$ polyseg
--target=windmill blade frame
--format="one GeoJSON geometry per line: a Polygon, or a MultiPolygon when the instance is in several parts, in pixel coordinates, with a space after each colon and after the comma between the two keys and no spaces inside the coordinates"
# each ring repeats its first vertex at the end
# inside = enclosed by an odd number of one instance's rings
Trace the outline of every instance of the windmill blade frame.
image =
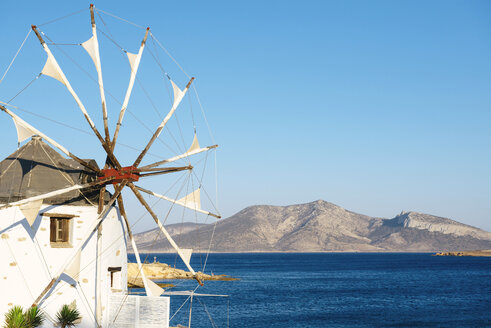
{"type": "MultiPolygon", "coordinates": [[[[155,130],[150,129],[149,139],[142,150],[134,148],[138,152],[132,166],[121,166],[127,160],[115,154],[116,143],[124,137],[119,135],[125,113],[133,115],[140,124],[139,115],[135,115],[127,108],[131,97],[141,102],[136,91],[133,91],[135,81],[140,82],[140,78],[144,73],[150,71],[143,60],[141,65],[143,51],[152,53],[152,45],[156,48],[155,42],[147,44],[148,34],[162,48],[161,44],[150,32],[147,27],[137,55],[128,52],[113,42],[122,52],[123,56],[130,62],[131,72],[126,90],[122,104],[104,86],[101,64],[101,56],[100,49],[104,51],[104,45],[99,42],[97,34],[107,36],[104,32],[109,31],[101,17],[104,27],[100,24],[98,29],[95,16],[105,12],[95,9],[94,5],[90,5],[90,13],[92,34],[90,38],[81,44],[56,43],[36,26],[31,26],[48,58],[41,73],[57,80],[65,86],[73,99],[69,98],[70,106],[74,99],[92,131],[88,133],[95,135],[104,150],[103,154],[106,160],[103,170],[97,167],[96,159],[84,160],[76,156],[52,139],[29,124],[5,107],[0,105],[0,109],[13,118],[19,135],[19,145],[32,135],[39,135],[62,153],[73,160],[68,159],[61,155],[44,143],[42,147],[47,157],[40,156],[36,157],[32,156],[37,149],[32,148],[41,138],[34,138],[16,152],[14,156],[4,163],[15,163],[16,175],[15,183],[23,186],[22,193],[15,194],[15,190],[6,187],[3,199],[6,204],[0,204],[0,211],[15,206],[19,206],[21,213],[17,209],[9,209],[2,213],[9,216],[13,212],[17,217],[22,213],[30,224],[31,229],[23,222],[21,226],[25,229],[16,229],[25,233],[29,233],[30,238],[22,245],[39,243],[35,238],[40,238],[42,243],[34,253],[41,258],[44,254],[55,258],[52,265],[43,259],[46,266],[47,277],[36,277],[36,288],[29,298],[29,303],[33,299],[33,305],[39,305],[43,304],[46,308],[53,299],[55,304],[59,299],[72,297],[71,293],[77,292],[82,300],[82,305],[87,308],[84,316],[93,322],[95,326],[104,326],[102,322],[105,317],[103,306],[108,300],[109,295],[128,292],[127,287],[113,288],[113,274],[118,272],[118,267],[121,272],[120,276],[115,275],[115,281],[123,282],[127,278],[125,268],[122,264],[126,264],[127,258],[127,247],[130,243],[137,257],[139,274],[142,278],[147,296],[158,296],[162,294],[163,290],[145,276],[143,269],[136,242],[133,235],[134,226],[131,226],[125,207],[125,200],[122,193],[125,187],[129,187],[146,213],[150,215],[156,224],[160,232],[164,235],[180,257],[199,285],[203,285],[199,271],[194,269],[191,265],[192,246],[188,248],[180,248],[163,224],[163,218],[159,219],[157,207],[153,208],[145,199],[142,193],[144,192],[165,200],[163,195],[158,194],[134,185],[141,178],[186,171],[191,173],[179,175],[175,182],[169,185],[169,192],[178,182],[182,183],[180,188],[188,187],[198,181],[199,189],[191,194],[177,200],[167,198],[172,205],[160,202],[170,208],[168,214],[172,210],[174,203],[183,207],[183,216],[189,214],[185,208],[195,210],[194,214],[201,213],[219,218],[217,214],[201,210],[199,191],[203,181],[209,181],[203,176],[211,170],[207,165],[208,155],[191,158],[191,156],[217,148],[217,145],[200,148],[197,138],[196,127],[204,122],[208,125],[204,112],[202,112],[204,120],[196,125],[192,107],[193,95],[188,94],[190,113],[180,111],[178,116],[176,112],[187,92],[195,79],[183,71],[181,66],[167,53],[170,57],[184,73],[188,82],[185,88],[181,90],[165,71],[161,67],[166,87],[168,87],[167,77],[173,90],[173,97],[169,94],[171,107],[166,114],[154,107],[159,118],[156,123],[161,122],[155,130]],[[52,47],[56,54],[60,51],[72,60],[73,66],[65,66],[61,57],[60,62],[67,73],[71,73],[70,69],[77,65],[97,84],[102,108],[102,120],[104,127],[103,136],[89,114],[93,115],[94,112],[85,110],[96,107],[86,95],[88,88],[76,88],[79,96],[75,91],[70,82],[75,86],[81,85],[82,81],[77,75],[67,74],[71,77],[69,81],[50,49],[52,45],[56,46],[69,45],[82,46],[86,52],[80,52],[81,47],[71,47],[78,50],[77,56],[86,56],[80,61],[89,59],[86,55],[88,53],[94,64],[97,72],[97,79],[91,77],[86,70],[62,50],[58,50],[52,47]],[[106,103],[106,95],[110,95],[121,105],[118,120],[114,128],[114,134],[111,140],[111,128],[107,110],[112,107],[106,103]],[[171,155],[160,152],[149,153],[152,146],[156,149],[155,141],[160,141],[163,145],[167,146],[161,135],[165,127],[166,140],[172,138],[175,143],[170,147],[166,147],[171,151],[171,155]],[[57,244],[50,238],[59,234],[64,236],[68,230],[64,230],[60,222],[69,222],[71,229],[67,234],[69,242],[63,241],[66,245],[57,244]],[[187,128],[192,126],[194,133],[194,138],[192,144],[185,152],[188,135],[186,129],[182,134],[180,119],[184,116],[188,124],[182,125],[187,128]],[[21,181],[25,178],[30,165],[33,173],[28,176],[42,176],[44,179],[37,179],[35,184],[24,186],[21,181]],[[147,154],[162,160],[140,167],[147,154]],[[90,279],[82,275],[81,261],[86,261],[85,265],[89,267],[90,279]],[[163,165],[184,159],[187,165],[171,167],[167,167],[163,165]],[[76,289],[62,295],[59,291],[62,287],[69,289],[70,285],[76,289]],[[112,243],[102,238],[104,226],[104,235],[118,240],[112,243]],[[43,215],[36,216],[34,221],[30,215],[34,210],[43,215]],[[75,191],[76,197],[70,194],[59,197],[52,197],[75,191]],[[32,190],[32,185],[45,187],[43,189],[32,190]],[[29,165],[17,166],[20,161],[29,162],[29,165]],[[47,171],[54,170],[54,174],[40,174],[47,171]],[[60,179],[66,178],[68,183],[51,177],[55,176],[60,179]],[[180,136],[176,140],[174,132],[179,132],[180,136]],[[198,199],[190,206],[192,197],[198,199]],[[110,255],[103,254],[107,250],[111,250],[110,255]],[[196,170],[203,169],[202,173],[196,174],[196,170]],[[20,207],[27,204],[31,206],[23,209],[20,207]],[[113,184],[114,192],[107,186],[113,184]],[[76,281],[66,280],[66,275],[76,281]],[[84,291],[89,293],[87,298],[83,295],[84,291]],[[90,194],[86,192],[85,188],[90,188],[90,194]],[[71,170],[69,174],[65,174],[65,170],[71,170]],[[54,276],[50,268],[55,268],[54,276]],[[56,181],[57,184],[51,184],[50,181],[56,181]],[[32,169],[36,164],[39,169],[32,169]],[[41,201],[50,197],[45,203],[41,201]],[[110,275],[110,290],[108,281],[110,275]],[[83,194],[76,191],[83,190],[83,194]],[[74,276],[81,276],[80,280],[74,276]],[[51,161],[45,160],[48,156],[51,161]],[[188,178],[181,181],[184,176],[188,178]],[[31,204],[38,201],[42,203],[31,204]],[[46,287],[41,291],[46,282],[46,287]],[[85,170],[81,165],[89,169],[85,170]],[[60,248],[71,248],[66,250],[60,248]]],[[[104,62],[105,72],[113,70],[112,61],[106,66],[107,62],[104,62]]],[[[65,99],[52,96],[50,101],[59,101],[60,108],[65,99]]],[[[207,145],[215,143],[209,129],[212,143],[205,139],[207,145]]],[[[73,119],[64,117],[64,121],[77,122],[73,119]]],[[[52,92],[38,93],[45,97],[52,92]]],[[[73,142],[80,142],[85,140],[73,138],[73,142]]],[[[44,105],[50,106],[49,102],[39,101],[44,105]]],[[[12,241],[27,240],[15,237],[12,241]]],[[[26,107],[15,104],[19,110],[26,107]]],[[[134,137],[131,142],[137,143],[138,139],[134,137]]],[[[127,119],[125,123],[129,125],[133,122],[127,119]]],[[[5,105],[11,108],[10,100],[5,105]]],[[[96,121],[100,121],[98,116],[93,116],[96,121]]],[[[47,118],[47,120],[57,123],[54,119],[47,118]]],[[[161,95],[161,89],[154,94],[161,95]]],[[[149,113],[142,110],[142,116],[149,113]]],[[[6,179],[2,181],[14,181],[14,179],[6,179]]],[[[207,194],[211,204],[215,204],[207,194]]],[[[159,184],[158,188],[165,186],[165,184],[159,184]]],[[[71,127],[67,124],[60,124],[66,127],[71,127]]],[[[87,132],[80,129],[76,129],[80,132],[87,132]]],[[[41,24],[37,26],[44,26],[48,24],[41,24]]],[[[65,139],[72,139],[71,135],[65,139]]],[[[48,88],[48,83],[43,87],[48,88]]],[[[120,145],[126,146],[121,141],[120,145]]],[[[207,191],[203,186],[202,191],[207,191]]],[[[183,77],[177,77],[176,81],[183,77]]],[[[15,227],[19,227],[17,221],[15,227]]],[[[196,98],[199,103],[198,94],[196,98]]],[[[141,37],[138,31],[138,38],[141,37]]],[[[75,115],[70,112],[68,115],[75,115]]],[[[68,35],[65,31],[63,35],[68,35]]],[[[100,110],[96,112],[100,115],[100,110]]]]}

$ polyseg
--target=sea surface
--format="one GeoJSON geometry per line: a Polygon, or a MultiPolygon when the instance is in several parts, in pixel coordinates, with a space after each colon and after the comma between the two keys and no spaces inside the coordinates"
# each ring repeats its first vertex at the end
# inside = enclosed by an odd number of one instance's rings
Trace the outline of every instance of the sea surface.
{"type": "MultiPolygon", "coordinates": [[[[193,297],[190,327],[411,327],[491,327],[491,257],[437,257],[430,254],[360,253],[331,253],[323,254],[301,253],[250,253],[246,254],[210,254],[206,260],[206,254],[193,254],[192,266],[201,270],[206,262],[205,273],[224,274],[241,279],[237,281],[206,281],[204,286],[197,289],[195,293],[225,294],[229,297],[193,297]]],[[[190,302],[187,296],[171,296],[171,326],[188,325],[190,302]]],[[[181,268],[185,268],[174,254],[148,254],[148,261],[156,260],[181,268]]],[[[196,287],[196,281],[173,281],[177,286],[171,290],[190,290],[196,287]]]]}

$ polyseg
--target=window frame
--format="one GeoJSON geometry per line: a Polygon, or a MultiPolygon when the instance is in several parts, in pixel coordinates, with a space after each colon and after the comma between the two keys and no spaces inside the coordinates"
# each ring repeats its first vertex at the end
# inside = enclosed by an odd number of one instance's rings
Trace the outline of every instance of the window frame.
{"type": "Polygon", "coordinates": [[[43,216],[46,216],[50,218],[50,231],[49,235],[50,245],[53,248],[69,248],[73,247],[72,243],[73,231],[73,218],[78,216],[76,215],[69,214],[49,213],[43,213],[43,216]]]}

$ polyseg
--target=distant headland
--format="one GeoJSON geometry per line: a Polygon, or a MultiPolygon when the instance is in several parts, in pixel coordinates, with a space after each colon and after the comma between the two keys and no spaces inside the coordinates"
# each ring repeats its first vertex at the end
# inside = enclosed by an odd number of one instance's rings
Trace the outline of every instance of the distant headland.
{"type": "MultiPolygon", "coordinates": [[[[186,223],[169,225],[165,227],[183,248],[191,248],[196,252],[206,252],[209,248],[211,252],[424,252],[432,253],[439,252],[458,252],[491,249],[491,233],[450,219],[428,214],[404,211],[392,218],[373,217],[353,212],[323,200],[319,200],[310,203],[285,206],[257,205],[248,207],[226,219],[220,220],[215,224],[204,224],[186,223]],[[209,243],[213,234],[213,242],[209,243]]],[[[140,252],[153,253],[166,253],[174,250],[157,229],[134,235],[140,252]]]]}

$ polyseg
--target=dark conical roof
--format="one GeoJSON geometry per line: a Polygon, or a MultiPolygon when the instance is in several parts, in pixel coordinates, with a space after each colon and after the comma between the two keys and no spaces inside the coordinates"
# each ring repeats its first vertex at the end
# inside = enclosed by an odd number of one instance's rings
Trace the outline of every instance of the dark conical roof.
{"type": "MultiPolygon", "coordinates": [[[[71,159],[66,159],[53,149],[49,145],[42,141],[41,137],[34,136],[31,140],[1,162],[0,163],[0,203],[7,203],[46,193],[79,184],[90,182],[96,180],[96,175],[77,162],[71,159]]],[[[97,203],[98,193],[94,188],[93,190],[73,191],[44,200],[44,203],[55,204],[62,204],[66,203],[77,204],[97,203]]],[[[94,160],[90,160],[91,164],[98,167],[94,160]]]]}

